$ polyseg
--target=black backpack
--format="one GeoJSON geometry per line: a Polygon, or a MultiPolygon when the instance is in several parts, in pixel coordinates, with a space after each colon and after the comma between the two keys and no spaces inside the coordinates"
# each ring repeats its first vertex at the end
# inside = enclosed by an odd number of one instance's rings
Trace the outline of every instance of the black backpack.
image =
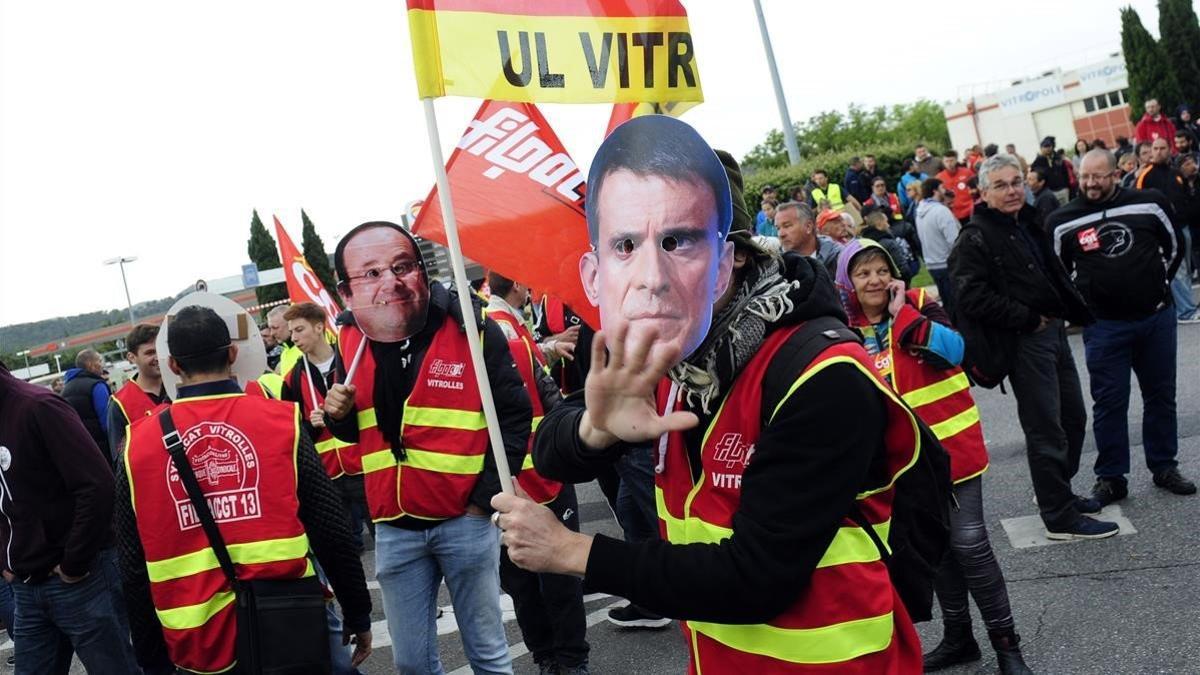
{"type": "MultiPolygon", "coordinates": [[[[950,508],[958,509],[953,494],[948,454],[931,429],[913,413],[918,425],[920,440],[918,454],[914,463],[896,482],[888,544],[884,544],[855,503],[848,515],[868,534],[888,568],[892,583],[914,623],[932,619],[934,580],[948,548],[950,525],[950,508]]],[[[776,372],[794,373],[808,365],[823,351],[832,345],[850,342],[861,343],[860,337],[840,321],[831,317],[823,317],[806,322],[796,338],[799,348],[789,361],[788,368],[772,369],[776,372]]]]}
{"type": "MultiPolygon", "coordinates": [[[[1009,374],[1016,357],[1017,347],[1016,335],[1012,332],[982,325],[963,314],[955,307],[952,311],[952,318],[955,328],[963,338],[965,350],[961,365],[972,383],[990,389],[998,387],[1009,374]]],[[[957,241],[961,243],[965,234],[972,229],[980,233],[988,253],[990,270],[989,277],[994,280],[999,294],[1007,294],[1008,290],[1002,262],[999,253],[1004,247],[1003,237],[992,228],[984,227],[971,220],[963,229],[957,241]]]]}

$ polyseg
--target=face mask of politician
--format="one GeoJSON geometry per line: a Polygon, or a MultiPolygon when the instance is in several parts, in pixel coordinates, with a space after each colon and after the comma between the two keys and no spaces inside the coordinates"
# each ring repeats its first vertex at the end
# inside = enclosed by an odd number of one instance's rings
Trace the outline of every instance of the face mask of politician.
{"type": "Polygon", "coordinates": [[[367,337],[378,342],[400,342],[423,330],[427,317],[430,290],[426,274],[414,242],[393,224],[366,224],[353,229],[338,246],[340,269],[345,275],[338,285],[339,294],[347,308],[353,312],[356,324],[367,337]]]}

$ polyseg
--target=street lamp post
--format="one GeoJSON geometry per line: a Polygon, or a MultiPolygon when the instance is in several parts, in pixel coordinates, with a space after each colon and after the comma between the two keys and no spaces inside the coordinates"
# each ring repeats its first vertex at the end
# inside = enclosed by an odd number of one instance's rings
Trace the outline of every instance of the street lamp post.
{"type": "Polygon", "coordinates": [[[782,129],[789,158],[789,163],[794,166],[800,163],[800,155],[794,129],[787,107],[776,62],[771,44],[767,26],[760,0],[754,0],[754,5],[760,29],[761,36],[766,55],[770,74],[781,119],[782,129]]]}
{"type": "Polygon", "coordinates": [[[109,259],[104,261],[104,265],[118,264],[120,268],[127,304],[131,329],[136,325],[134,313],[124,268],[124,264],[133,262],[137,260],[137,256],[120,256],[118,257],[109,259]]]}
{"type": "Polygon", "coordinates": [[[31,352],[28,349],[21,352],[18,352],[17,355],[25,357],[24,358],[26,372],[26,376],[28,377],[30,366],[28,356],[31,352]]]}

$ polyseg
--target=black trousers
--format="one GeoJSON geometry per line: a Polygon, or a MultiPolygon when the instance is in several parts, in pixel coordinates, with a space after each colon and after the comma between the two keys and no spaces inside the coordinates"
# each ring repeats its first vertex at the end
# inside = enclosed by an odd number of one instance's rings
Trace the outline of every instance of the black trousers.
{"type": "MultiPolygon", "coordinates": [[[[501,548],[500,577],[502,589],[512,597],[517,620],[526,646],[537,663],[554,663],[569,668],[587,663],[590,648],[586,638],[586,619],[582,596],[582,580],[573,576],[535,573],[520,569],[509,559],[506,548],[501,548]]],[[[579,532],[578,502],[573,484],[564,484],[558,497],[547,505],[570,530],[579,532]]]]}
{"type": "Polygon", "coordinates": [[[1078,471],[1082,447],[1086,432],[1087,416],[1080,381],[1067,339],[1064,322],[1056,319],[1039,332],[1020,336],[1016,364],[1009,377],[1018,406],[1018,417],[1025,435],[1030,472],[1042,519],[1049,529],[1068,528],[1080,516],[1075,506],[1071,480],[1078,471]]]}
{"type": "Polygon", "coordinates": [[[1004,577],[989,541],[983,512],[982,477],[978,476],[953,486],[960,509],[951,511],[951,527],[949,549],[935,580],[935,590],[945,624],[970,624],[971,620],[968,603],[968,591],[975,601],[988,631],[1000,631],[1013,628],[1013,619],[1004,577]]]}

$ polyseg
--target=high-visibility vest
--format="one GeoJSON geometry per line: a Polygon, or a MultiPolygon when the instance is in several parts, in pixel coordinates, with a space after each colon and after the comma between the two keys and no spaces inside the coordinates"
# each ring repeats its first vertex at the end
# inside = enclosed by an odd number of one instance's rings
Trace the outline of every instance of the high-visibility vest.
{"type": "Polygon", "coordinates": [[[913,322],[921,318],[920,309],[924,307],[927,297],[924,289],[908,290],[907,297],[912,304],[906,304],[889,326],[888,347],[892,365],[892,385],[922,421],[928,424],[949,455],[952,481],[958,483],[977,477],[987,470],[989,461],[978,410],[970,392],[970,383],[965,373],[959,366],[946,370],[933,369],[918,355],[903,349],[896,349],[896,338],[904,333],[913,322]]]}
{"type": "Polygon", "coordinates": [[[302,357],[302,353],[298,346],[283,344],[278,367],[278,373],[281,375],[288,373],[302,357]]]}
{"type": "MultiPolygon", "coordinates": [[[[690,651],[691,673],[920,673],[921,655],[919,640],[878,550],[867,533],[847,514],[805,588],[788,608],[765,624],[735,625],[686,620],[683,625],[690,651]]],[[[682,432],[671,432],[659,444],[661,471],[656,472],[656,499],[662,535],[673,544],[718,543],[733,536],[733,517],[740,503],[741,479],[762,429],[762,381],[774,355],[798,327],[772,332],[735,381],[703,437],[700,480],[694,481],[682,432]]],[[[885,431],[887,484],[856,495],[857,506],[884,542],[888,537],[895,480],[915,462],[920,447],[916,420],[874,369],[861,345],[851,343],[829,346],[798,376],[788,396],[826,366],[848,363],[875,383],[887,404],[888,423],[885,431]]],[[[665,380],[658,389],[658,410],[682,409],[675,386],[665,380]]],[[[776,413],[787,398],[775,405],[776,413]]]]}
{"type": "MultiPolygon", "coordinates": [[[[170,410],[190,462],[225,541],[239,580],[296,579],[312,575],[308,539],[298,514],[296,462],[300,420],[297,405],[238,393],[175,400],[170,410]]],[[[126,471],[138,532],[143,546],[151,594],[172,663],[193,672],[220,673],[235,666],[235,594],[220,566],[163,443],[161,426],[151,417],[131,426],[125,453],[126,471]]]]}
{"type": "Polygon", "coordinates": [[[142,388],[138,386],[134,379],[129,379],[112,397],[113,401],[117,404],[129,424],[140,418],[148,415],[158,406],[142,388]]]}
{"type": "Polygon", "coordinates": [[[280,375],[272,372],[268,372],[258,377],[255,381],[247,382],[245,389],[248,393],[252,393],[263,397],[278,400],[282,400],[282,388],[284,380],[280,375]]]}
{"type": "Polygon", "coordinates": [[[499,323],[504,323],[513,327],[518,333],[519,338],[507,340],[509,347],[530,399],[533,413],[531,431],[521,469],[516,480],[531,499],[539,503],[546,504],[556,499],[562,489],[562,483],[544,477],[538,474],[534,466],[532,452],[536,431],[542,420],[545,412],[537,384],[536,376],[547,372],[544,362],[539,359],[540,351],[527,328],[509,312],[496,309],[488,309],[488,316],[499,323]]]}
{"type": "MultiPolygon", "coordinates": [[[[434,336],[418,369],[411,392],[405,402],[400,437],[404,452],[399,460],[378,426],[374,404],[375,361],[369,343],[364,350],[353,380],[359,437],[357,452],[361,457],[368,508],[375,523],[409,516],[429,520],[443,520],[463,515],[488,451],[488,435],[482,403],[465,334],[449,315],[434,336]]],[[[364,335],[354,326],[344,326],[339,337],[344,362],[351,363],[364,335]]]]}
{"type": "MultiPolygon", "coordinates": [[[[351,443],[335,438],[328,427],[322,427],[316,430],[314,441],[315,448],[328,475],[332,478],[338,478],[346,474],[352,475],[362,473],[361,458],[351,443]]],[[[292,370],[284,376],[289,383],[291,396],[300,406],[302,420],[308,420],[314,408],[314,396],[316,400],[315,409],[323,409],[326,391],[326,386],[322,377],[313,381],[310,388],[311,374],[303,365],[307,362],[302,358],[292,370]]]]}
{"type": "Polygon", "coordinates": [[[811,195],[815,203],[819,206],[821,201],[828,200],[832,210],[840,210],[844,208],[844,202],[841,189],[839,185],[834,183],[829,183],[827,189],[828,193],[816,187],[811,191],[811,195]]]}

